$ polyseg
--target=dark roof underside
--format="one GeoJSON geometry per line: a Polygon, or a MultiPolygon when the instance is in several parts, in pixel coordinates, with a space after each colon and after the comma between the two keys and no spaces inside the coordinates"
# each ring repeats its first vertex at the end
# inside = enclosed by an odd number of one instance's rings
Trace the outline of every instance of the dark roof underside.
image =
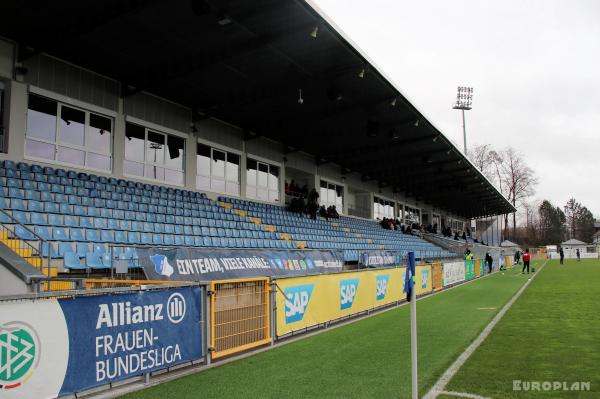
{"type": "Polygon", "coordinates": [[[346,171],[360,172],[366,180],[374,180],[436,206],[466,217],[474,217],[511,212],[513,208],[438,130],[434,127],[371,65],[314,10],[302,0],[161,1],[123,0],[95,1],[48,1],[4,0],[0,6],[3,22],[0,26],[0,35],[18,42],[21,59],[41,51],[121,81],[123,96],[143,90],[191,107],[196,118],[214,117],[282,143],[287,151],[300,150],[316,155],[319,161],[337,163],[346,171]],[[298,89],[302,89],[303,105],[298,104],[298,89]],[[316,37],[312,37],[315,27],[319,27],[316,37]],[[364,68],[364,77],[358,77],[364,68]]]}

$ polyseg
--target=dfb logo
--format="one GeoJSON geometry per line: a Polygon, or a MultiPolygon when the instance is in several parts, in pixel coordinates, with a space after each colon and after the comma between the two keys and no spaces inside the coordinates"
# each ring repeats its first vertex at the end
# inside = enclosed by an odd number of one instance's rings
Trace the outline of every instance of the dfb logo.
{"type": "Polygon", "coordinates": [[[423,289],[426,289],[427,287],[429,271],[428,269],[422,269],[421,272],[421,285],[423,289]]]}
{"type": "Polygon", "coordinates": [[[186,310],[186,305],[184,297],[179,293],[173,293],[169,298],[167,302],[167,314],[168,318],[172,323],[176,324],[182,321],[185,316],[186,310]]]}
{"type": "Polygon", "coordinates": [[[155,267],[155,271],[159,274],[169,277],[174,273],[174,269],[169,263],[165,255],[159,255],[157,254],[150,257],[155,267]]]}
{"type": "Polygon", "coordinates": [[[387,292],[389,279],[389,275],[381,275],[376,277],[376,300],[379,301],[384,299],[386,295],[387,292]]]}
{"type": "Polygon", "coordinates": [[[342,310],[346,309],[351,308],[355,299],[358,287],[358,283],[359,283],[358,279],[346,279],[340,281],[340,309],[342,310]]]}
{"type": "Polygon", "coordinates": [[[285,298],[285,315],[286,323],[292,323],[302,320],[313,292],[314,284],[308,284],[304,285],[289,287],[284,290],[285,298]]]}

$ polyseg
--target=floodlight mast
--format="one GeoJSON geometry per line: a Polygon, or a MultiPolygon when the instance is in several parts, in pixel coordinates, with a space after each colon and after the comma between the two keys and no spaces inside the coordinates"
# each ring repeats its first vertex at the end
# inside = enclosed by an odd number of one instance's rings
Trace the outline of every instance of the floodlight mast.
{"type": "Polygon", "coordinates": [[[464,154],[467,155],[466,125],[465,124],[465,110],[472,110],[472,104],[473,88],[471,87],[459,86],[457,90],[457,98],[456,102],[453,106],[453,109],[459,109],[462,111],[463,131],[464,150],[464,154]]]}

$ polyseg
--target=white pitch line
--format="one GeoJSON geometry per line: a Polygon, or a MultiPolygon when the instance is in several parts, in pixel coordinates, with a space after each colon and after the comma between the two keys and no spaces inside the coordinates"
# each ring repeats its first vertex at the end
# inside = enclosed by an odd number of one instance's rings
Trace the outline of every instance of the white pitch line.
{"type": "Polygon", "coordinates": [[[548,260],[541,266],[536,272],[519,290],[510,300],[498,313],[480,334],[446,371],[423,398],[426,399],[435,399],[441,393],[442,393],[449,382],[466,361],[487,337],[495,326],[528,286],[544,267],[547,264],[548,260]]]}
{"type": "Polygon", "coordinates": [[[439,393],[451,396],[474,399],[492,399],[490,398],[474,394],[466,393],[462,392],[448,391],[443,391],[439,393]]]}

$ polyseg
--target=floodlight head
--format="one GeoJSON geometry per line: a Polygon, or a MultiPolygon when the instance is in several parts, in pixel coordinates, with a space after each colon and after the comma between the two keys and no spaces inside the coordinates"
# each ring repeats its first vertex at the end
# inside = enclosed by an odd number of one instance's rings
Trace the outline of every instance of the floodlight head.
{"type": "Polygon", "coordinates": [[[472,99],[473,87],[459,86],[457,89],[457,99],[454,105],[453,104],[453,109],[469,110],[472,109],[472,99]]]}

